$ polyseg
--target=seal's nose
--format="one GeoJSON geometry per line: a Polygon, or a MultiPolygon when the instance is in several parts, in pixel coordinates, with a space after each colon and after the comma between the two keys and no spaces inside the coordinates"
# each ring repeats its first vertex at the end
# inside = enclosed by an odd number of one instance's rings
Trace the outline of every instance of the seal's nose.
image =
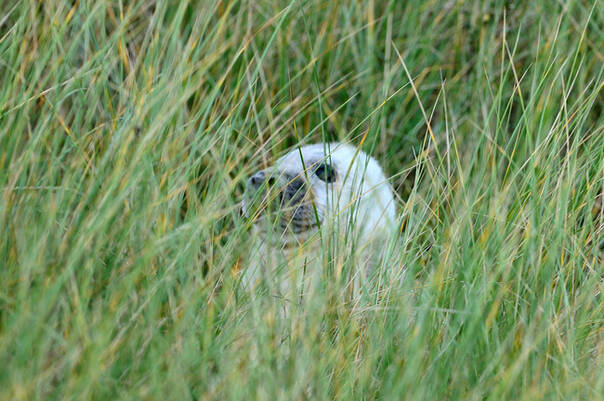
{"type": "Polygon", "coordinates": [[[260,171],[255,174],[249,178],[248,183],[249,187],[253,189],[258,189],[266,180],[268,184],[268,185],[272,185],[276,182],[275,181],[274,177],[269,177],[267,181],[266,172],[264,171],[260,171]]]}
{"type": "Polygon", "coordinates": [[[264,171],[260,171],[253,175],[249,178],[248,183],[249,187],[255,189],[259,188],[261,186],[265,179],[266,175],[264,171]]]}

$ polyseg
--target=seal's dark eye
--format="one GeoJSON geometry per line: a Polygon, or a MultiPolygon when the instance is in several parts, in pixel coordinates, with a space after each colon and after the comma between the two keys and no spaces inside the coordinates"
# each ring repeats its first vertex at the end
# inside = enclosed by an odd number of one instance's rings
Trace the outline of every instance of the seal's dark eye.
{"type": "Polygon", "coordinates": [[[335,172],[332,167],[332,166],[326,163],[323,163],[318,165],[315,171],[315,175],[320,179],[325,182],[330,183],[334,182],[336,178],[335,172]]]}

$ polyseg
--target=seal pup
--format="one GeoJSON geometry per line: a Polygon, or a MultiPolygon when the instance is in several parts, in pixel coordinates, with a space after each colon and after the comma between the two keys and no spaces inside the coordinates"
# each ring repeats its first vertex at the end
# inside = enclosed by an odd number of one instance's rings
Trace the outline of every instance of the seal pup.
{"type": "Polygon", "coordinates": [[[294,266],[305,266],[309,261],[320,257],[320,244],[346,237],[345,244],[356,244],[355,249],[364,249],[367,257],[363,263],[367,263],[376,251],[376,246],[390,234],[395,225],[395,204],[392,190],[378,162],[354,146],[342,143],[319,143],[295,148],[277,160],[273,166],[255,173],[248,179],[242,207],[243,214],[252,221],[254,234],[257,240],[243,279],[245,286],[253,286],[263,276],[271,282],[271,274],[283,261],[294,266]]]}

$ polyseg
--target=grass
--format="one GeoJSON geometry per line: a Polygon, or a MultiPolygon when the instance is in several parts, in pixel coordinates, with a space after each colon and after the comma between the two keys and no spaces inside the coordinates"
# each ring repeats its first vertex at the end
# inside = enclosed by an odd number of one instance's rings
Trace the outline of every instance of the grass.
{"type": "Polygon", "coordinates": [[[603,211],[597,197],[604,185],[604,40],[604,11],[597,1],[369,1],[278,0],[166,1],[6,1],[0,7],[0,400],[70,399],[447,400],[602,400],[604,392],[603,211]],[[237,214],[246,177],[300,142],[339,140],[358,144],[367,132],[362,148],[380,160],[399,197],[400,233],[388,243],[371,287],[352,300],[344,289],[354,266],[343,251],[325,254],[314,266],[325,280],[317,291],[300,299],[286,316],[280,313],[284,301],[261,286],[252,298],[237,281],[253,243],[247,222],[237,214]]]}

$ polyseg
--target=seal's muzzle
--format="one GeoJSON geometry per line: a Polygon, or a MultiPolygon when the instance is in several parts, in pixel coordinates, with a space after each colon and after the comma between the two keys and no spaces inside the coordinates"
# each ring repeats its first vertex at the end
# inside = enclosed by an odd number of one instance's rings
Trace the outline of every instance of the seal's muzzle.
{"type": "Polygon", "coordinates": [[[285,173],[278,177],[266,170],[261,170],[250,177],[247,182],[246,197],[244,204],[244,214],[248,217],[254,218],[256,223],[268,216],[269,222],[277,224],[283,232],[289,231],[295,234],[304,232],[317,225],[317,219],[313,212],[312,192],[302,176],[285,173]],[[255,212],[249,214],[251,205],[255,212]]]}

